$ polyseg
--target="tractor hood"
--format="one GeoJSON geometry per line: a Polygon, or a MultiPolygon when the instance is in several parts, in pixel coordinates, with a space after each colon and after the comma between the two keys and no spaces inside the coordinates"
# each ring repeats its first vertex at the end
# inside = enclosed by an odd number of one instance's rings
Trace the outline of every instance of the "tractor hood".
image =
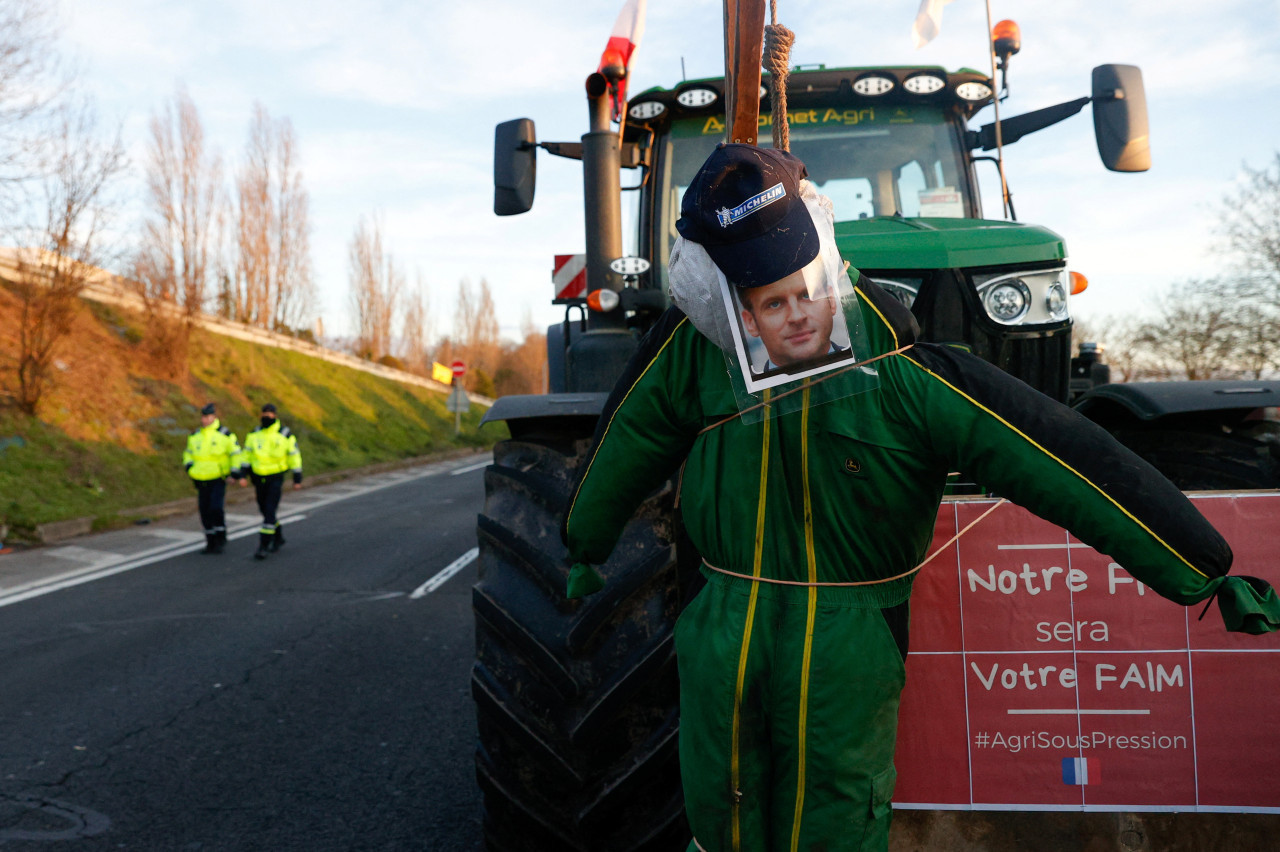
{"type": "Polygon", "coordinates": [[[856,268],[872,270],[966,268],[1018,265],[1066,260],[1065,242],[1059,235],[1043,227],[1008,221],[955,218],[922,218],[877,217],[835,223],[837,243],[843,256],[856,268]]]}

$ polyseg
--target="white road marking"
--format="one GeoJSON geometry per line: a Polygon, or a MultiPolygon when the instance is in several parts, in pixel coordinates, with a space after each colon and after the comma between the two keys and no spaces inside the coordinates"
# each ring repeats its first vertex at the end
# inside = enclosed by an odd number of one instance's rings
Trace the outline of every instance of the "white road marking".
{"type": "Polygon", "coordinates": [[[55,557],[96,565],[103,564],[117,558],[117,554],[107,551],[91,549],[77,546],[65,546],[51,549],[48,554],[55,557]]]}
{"type": "MultiPolygon", "coordinates": [[[[85,548],[59,548],[91,553],[95,552],[111,558],[107,561],[99,562],[78,570],[56,575],[3,590],[0,594],[0,608],[26,600],[107,577],[168,559],[174,556],[195,552],[201,548],[201,542],[164,545],[132,555],[109,554],[104,551],[90,551],[85,548]]],[[[257,533],[259,525],[255,524],[247,528],[228,534],[228,540],[237,540],[257,533]]],[[[292,515],[281,519],[280,523],[294,522],[304,519],[306,515],[292,515]]]]}
{"type": "Polygon", "coordinates": [[[159,528],[140,530],[145,535],[185,542],[190,542],[203,540],[203,534],[181,530],[159,528]]]}
{"type": "MultiPolygon", "coordinates": [[[[193,533],[199,540],[166,544],[131,554],[119,554],[75,546],[68,546],[51,550],[48,554],[88,564],[82,568],[8,588],[0,586],[0,608],[16,603],[199,550],[204,536],[193,533]]],[[[324,487],[325,494],[317,495],[300,508],[311,510],[415,480],[444,473],[438,464],[430,464],[417,471],[400,475],[394,480],[379,478],[366,485],[345,482],[324,487]]],[[[244,528],[228,532],[227,540],[236,540],[256,534],[261,524],[256,516],[227,513],[225,517],[229,522],[246,524],[244,528]]],[[[307,518],[305,514],[295,514],[278,519],[280,524],[294,523],[307,518]]],[[[454,569],[455,573],[475,558],[479,550],[463,557],[466,561],[454,569]]],[[[490,459],[456,472],[465,472],[492,463],[490,459]]],[[[148,529],[147,534],[173,538],[171,533],[148,529]]],[[[450,574],[430,580],[427,585],[438,580],[437,586],[449,580],[450,574]]],[[[421,594],[433,591],[434,586],[421,594]]]]}
{"type": "Polygon", "coordinates": [[[478,463],[451,471],[450,474],[455,476],[483,468],[489,466],[492,462],[492,460],[488,460],[483,462],[478,463]]]}
{"type": "Polygon", "coordinates": [[[411,593],[409,597],[413,599],[418,599],[436,590],[478,557],[478,546],[465,553],[411,593]]]}

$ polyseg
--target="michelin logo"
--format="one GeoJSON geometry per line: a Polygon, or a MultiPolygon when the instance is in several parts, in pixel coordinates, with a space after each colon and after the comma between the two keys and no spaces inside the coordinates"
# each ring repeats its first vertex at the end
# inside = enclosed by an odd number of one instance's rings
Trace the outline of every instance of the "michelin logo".
{"type": "Polygon", "coordinates": [[[774,186],[748,199],[734,209],[721,208],[715,212],[722,228],[726,228],[754,213],[764,207],[785,196],[785,189],[783,183],[779,183],[774,186]]]}

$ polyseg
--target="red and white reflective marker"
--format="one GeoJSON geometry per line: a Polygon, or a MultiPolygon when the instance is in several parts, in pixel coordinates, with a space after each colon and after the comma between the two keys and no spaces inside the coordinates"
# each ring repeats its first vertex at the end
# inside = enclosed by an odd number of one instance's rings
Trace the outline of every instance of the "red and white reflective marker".
{"type": "Polygon", "coordinates": [[[582,254],[575,255],[554,255],[553,278],[556,299],[565,299],[580,298],[586,295],[587,278],[586,273],[586,255],[582,254]]]}

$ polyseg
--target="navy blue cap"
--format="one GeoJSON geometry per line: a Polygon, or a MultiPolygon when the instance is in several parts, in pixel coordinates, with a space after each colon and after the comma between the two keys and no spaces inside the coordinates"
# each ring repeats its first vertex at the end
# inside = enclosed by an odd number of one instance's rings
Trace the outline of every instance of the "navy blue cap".
{"type": "Polygon", "coordinates": [[[200,411],[201,415],[213,415],[216,413],[215,404],[211,402],[203,407],[200,411]]]}
{"type": "Polygon", "coordinates": [[[677,230],[685,238],[702,245],[730,283],[743,287],[763,286],[779,280],[807,265],[818,255],[820,244],[817,228],[799,192],[799,181],[808,175],[803,163],[787,151],[750,145],[720,143],[698,171],[683,198],[677,230]]]}
{"type": "Polygon", "coordinates": [[[276,406],[272,403],[267,403],[262,406],[261,411],[263,413],[268,413],[266,412],[274,413],[277,411],[276,406]]]}

